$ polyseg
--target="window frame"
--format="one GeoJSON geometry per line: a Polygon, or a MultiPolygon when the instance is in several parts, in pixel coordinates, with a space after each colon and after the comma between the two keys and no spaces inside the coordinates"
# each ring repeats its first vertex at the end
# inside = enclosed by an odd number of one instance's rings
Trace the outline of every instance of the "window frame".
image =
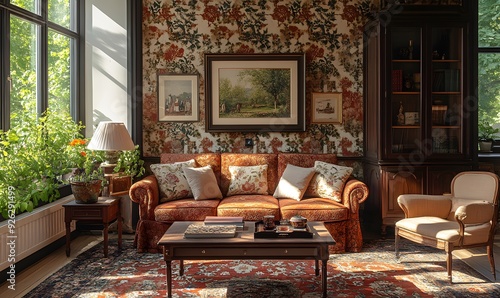
{"type": "Polygon", "coordinates": [[[84,38],[82,34],[84,26],[85,1],[81,1],[75,0],[72,10],[74,17],[71,21],[74,27],[73,29],[64,27],[48,20],[48,4],[49,0],[40,0],[41,10],[40,14],[34,13],[12,4],[7,0],[0,0],[0,45],[3,54],[0,58],[0,94],[3,96],[0,104],[0,130],[7,131],[10,127],[10,62],[10,19],[12,15],[40,26],[40,35],[36,45],[39,58],[37,69],[38,84],[37,85],[37,114],[41,114],[47,109],[49,100],[48,89],[49,85],[48,76],[48,39],[49,29],[68,37],[74,41],[70,43],[70,84],[71,88],[70,95],[70,113],[74,120],[84,122],[84,67],[84,38]]]}

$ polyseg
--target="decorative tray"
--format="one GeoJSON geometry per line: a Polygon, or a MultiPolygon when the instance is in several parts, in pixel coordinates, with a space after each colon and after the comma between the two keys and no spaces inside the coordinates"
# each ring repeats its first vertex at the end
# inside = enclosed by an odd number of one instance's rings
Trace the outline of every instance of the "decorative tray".
{"type": "Polygon", "coordinates": [[[259,221],[255,223],[255,227],[254,238],[313,238],[314,233],[313,233],[308,225],[303,229],[296,229],[289,225],[280,225],[280,221],[275,221],[275,229],[265,229],[263,221],[259,221]]]}

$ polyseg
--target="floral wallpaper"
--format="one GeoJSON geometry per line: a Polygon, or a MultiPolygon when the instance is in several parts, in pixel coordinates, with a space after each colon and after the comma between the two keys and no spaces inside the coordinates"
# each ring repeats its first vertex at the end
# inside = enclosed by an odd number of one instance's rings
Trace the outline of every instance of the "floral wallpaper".
{"type": "Polygon", "coordinates": [[[363,98],[362,94],[363,18],[371,8],[371,0],[286,0],[282,1],[246,0],[226,1],[162,0],[143,0],[143,146],[144,156],[155,157],[164,152],[316,152],[336,153],[340,156],[351,157],[363,156],[363,98]],[[300,53],[306,53],[306,132],[226,133],[210,133],[205,131],[204,53],[300,53]],[[200,114],[198,122],[158,122],[157,77],[158,73],[199,74],[199,100],[200,114]],[[313,92],[341,92],[343,101],[342,124],[311,124],[310,102],[313,92]],[[253,139],[255,147],[245,147],[245,139],[253,139]]]}

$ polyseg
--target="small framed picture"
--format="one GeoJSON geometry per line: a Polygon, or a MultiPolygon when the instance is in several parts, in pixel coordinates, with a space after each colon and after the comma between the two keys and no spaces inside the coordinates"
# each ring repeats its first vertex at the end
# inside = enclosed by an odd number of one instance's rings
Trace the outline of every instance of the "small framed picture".
{"type": "Polygon", "coordinates": [[[419,123],[419,113],[417,112],[406,112],[404,113],[405,117],[405,125],[418,125],[419,123]]]}
{"type": "Polygon", "coordinates": [[[312,123],[342,123],[342,93],[312,93],[312,123]]]}
{"type": "Polygon", "coordinates": [[[198,74],[159,74],[158,77],[158,121],[173,122],[194,122],[199,120],[198,74]]]}

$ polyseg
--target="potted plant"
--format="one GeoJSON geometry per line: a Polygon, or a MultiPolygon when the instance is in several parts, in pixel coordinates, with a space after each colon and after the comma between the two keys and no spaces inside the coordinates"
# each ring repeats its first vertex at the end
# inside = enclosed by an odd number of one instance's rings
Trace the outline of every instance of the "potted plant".
{"type": "Polygon", "coordinates": [[[90,160],[86,160],[84,169],[78,168],[75,172],[69,179],[72,191],[75,198],[76,203],[88,204],[97,202],[103,184],[105,180],[104,178],[104,174],[100,166],[100,162],[95,162],[90,160]]]}
{"type": "Polygon", "coordinates": [[[488,121],[484,120],[480,121],[478,126],[479,132],[478,138],[480,150],[482,152],[491,152],[493,140],[493,138],[500,130],[500,129],[496,128],[493,127],[488,121]]]}

